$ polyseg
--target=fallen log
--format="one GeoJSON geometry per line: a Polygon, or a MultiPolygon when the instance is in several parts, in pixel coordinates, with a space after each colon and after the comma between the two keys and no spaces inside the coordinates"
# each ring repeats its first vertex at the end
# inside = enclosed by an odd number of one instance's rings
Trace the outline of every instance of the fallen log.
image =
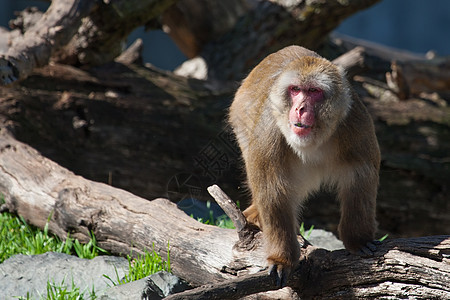
{"type": "MultiPolygon", "coordinates": [[[[176,0],[118,1],[104,1],[74,0],[66,1],[54,0],[45,13],[29,10],[27,13],[26,24],[19,24],[25,34],[15,34],[1,33],[2,37],[10,39],[11,44],[5,53],[0,53],[0,86],[7,85],[27,77],[35,68],[42,67],[48,64],[50,60],[60,62],[74,64],[98,65],[109,62],[121,54],[123,50],[123,45],[128,35],[136,28],[143,25],[160,16],[162,12],[173,4],[176,0]]],[[[23,16],[18,21],[12,22],[16,28],[20,26],[16,23],[21,23],[23,16]]]]}
{"type": "Polygon", "coordinates": [[[341,48],[341,51],[346,53],[334,61],[334,62],[346,68],[350,77],[364,71],[374,74],[385,74],[385,78],[388,88],[401,100],[406,100],[412,98],[429,98],[431,94],[435,94],[434,98],[442,98],[439,100],[434,100],[439,106],[445,106],[450,96],[450,59],[447,57],[439,57],[431,52],[426,55],[422,55],[400,50],[354,38],[337,34],[333,34],[330,43],[335,47],[341,48]],[[350,68],[346,67],[348,63],[350,68]]]}
{"type": "Polygon", "coordinates": [[[53,53],[68,42],[76,32],[81,22],[82,18],[89,14],[94,5],[94,1],[82,0],[72,0],[68,1],[53,1],[48,10],[42,16],[39,21],[29,28],[22,37],[16,37],[6,53],[0,53],[0,86],[10,84],[18,80],[26,77],[37,67],[41,67],[47,65],[53,53]]]}
{"type": "Polygon", "coordinates": [[[393,61],[391,65],[391,72],[386,73],[386,78],[388,86],[398,95],[401,100],[408,99],[412,97],[419,97],[425,94],[438,93],[446,100],[450,96],[450,59],[446,58],[435,58],[430,60],[408,61],[404,62],[398,61],[393,61]]]}
{"type": "MultiPolygon", "coordinates": [[[[30,223],[42,228],[48,220],[50,230],[63,239],[69,235],[87,241],[91,231],[95,234],[100,247],[117,254],[140,253],[145,249],[154,248],[165,256],[169,245],[172,266],[174,273],[185,279],[194,286],[209,285],[175,295],[171,299],[199,299],[206,294],[213,299],[226,297],[232,299],[260,291],[275,289],[275,281],[267,275],[258,272],[265,268],[263,248],[259,242],[250,250],[234,246],[239,239],[235,231],[202,224],[189,217],[166,199],[145,200],[125,191],[82,178],[42,156],[34,149],[16,140],[5,126],[0,129],[0,192],[4,197],[5,202],[0,209],[20,214],[30,223]],[[223,288],[229,285],[233,288],[223,288]]],[[[303,299],[315,298],[336,299],[378,297],[450,298],[450,236],[429,237],[391,240],[383,243],[373,257],[365,259],[352,255],[344,250],[329,251],[308,245],[302,249],[302,257],[299,268],[295,272],[287,284],[303,299]]],[[[259,239],[261,235],[255,234],[254,238],[259,239]]]]}
{"type": "Polygon", "coordinates": [[[6,200],[0,209],[21,215],[31,224],[43,228],[48,220],[50,230],[64,240],[69,233],[72,237],[88,242],[90,232],[94,233],[100,247],[116,254],[144,253],[142,250],[154,248],[165,257],[169,246],[173,271],[183,278],[188,278],[192,285],[204,284],[230,278],[232,275],[221,272],[222,267],[232,262],[232,246],[237,240],[237,234],[232,231],[200,223],[188,216],[167,199],[159,199],[149,201],[122,190],[104,184],[86,180],[42,156],[34,149],[15,140],[4,127],[0,132],[0,192],[6,200]]]}
{"type": "MultiPolygon", "coordinates": [[[[335,27],[344,19],[357,11],[371,6],[380,0],[356,0],[346,3],[339,1],[310,1],[306,3],[300,0],[286,1],[256,2],[251,5],[242,1],[236,1],[233,5],[215,4],[208,1],[196,2],[192,5],[187,1],[171,8],[162,18],[175,40],[190,57],[200,53],[208,63],[210,79],[239,79],[260,60],[269,53],[291,44],[301,44],[310,48],[316,48],[335,27]],[[326,15],[328,22],[321,22],[326,15]],[[315,26],[315,30],[310,30],[311,26],[315,26]],[[209,13],[214,6],[214,13],[209,13]]],[[[128,0],[104,1],[77,0],[65,1],[54,0],[44,15],[39,12],[28,11],[27,21],[36,23],[30,25],[21,23],[22,18],[15,23],[26,33],[0,33],[2,37],[11,38],[11,44],[6,53],[0,54],[0,85],[6,85],[27,77],[34,68],[46,66],[51,61],[73,65],[96,66],[110,62],[122,52],[127,36],[136,28],[144,25],[148,28],[154,28],[159,26],[157,18],[178,1],[172,0],[158,0],[132,1],[128,0]]],[[[0,43],[0,49],[6,46],[0,43]]]]}

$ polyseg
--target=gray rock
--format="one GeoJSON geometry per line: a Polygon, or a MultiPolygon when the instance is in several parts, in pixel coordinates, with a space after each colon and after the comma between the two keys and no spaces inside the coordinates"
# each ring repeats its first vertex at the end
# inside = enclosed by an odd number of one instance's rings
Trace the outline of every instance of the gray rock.
{"type": "MultiPolygon", "coordinates": [[[[125,284],[115,286],[110,288],[100,295],[97,299],[104,300],[120,300],[137,299],[137,300],[141,299],[143,291],[147,288],[147,277],[142,279],[125,284]]],[[[160,299],[159,297],[155,299],[160,299]]]]}
{"type": "Polygon", "coordinates": [[[53,283],[57,286],[66,286],[71,289],[73,285],[79,288],[80,292],[84,293],[86,299],[94,288],[97,295],[114,284],[103,275],[108,276],[117,282],[117,278],[121,279],[128,271],[128,262],[125,258],[110,256],[99,256],[90,260],[60,253],[49,252],[41,255],[16,255],[3,262],[0,266],[0,299],[17,299],[18,296],[27,297],[27,292],[31,299],[39,299],[47,296],[47,282],[53,283]]]}
{"type": "Polygon", "coordinates": [[[134,299],[157,300],[162,299],[171,294],[183,291],[189,288],[189,286],[175,275],[164,271],[161,271],[140,280],[110,288],[98,298],[102,300],[123,300],[134,299]]]}
{"type": "Polygon", "coordinates": [[[309,237],[307,239],[311,244],[317,247],[326,249],[331,251],[336,250],[343,249],[345,248],[343,244],[333,233],[320,229],[314,229],[311,233],[309,237]]]}

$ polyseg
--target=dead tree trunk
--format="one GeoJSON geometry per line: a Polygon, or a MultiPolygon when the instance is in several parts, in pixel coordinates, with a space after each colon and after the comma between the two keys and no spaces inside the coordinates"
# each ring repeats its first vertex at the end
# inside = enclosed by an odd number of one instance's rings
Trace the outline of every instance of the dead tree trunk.
{"type": "Polygon", "coordinates": [[[206,63],[208,70],[205,78],[219,80],[241,80],[247,72],[269,54],[291,44],[297,44],[314,50],[325,41],[329,33],[337,27],[344,19],[360,10],[367,8],[379,1],[377,0],[357,0],[345,2],[339,1],[305,1],[297,0],[293,1],[277,0],[275,1],[259,1],[237,20],[235,26],[225,33],[207,42],[201,41],[203,45],[199,55],[206,63]]]}
{"type": "MultiPolygon", "coordinates": [[[[289,44],[300,44],[310,48],[316,48],[336,26],[348,16],[375,3],[380,0],[355,0],[345,3],[338,1],[288,1],[259,1],[250,6],[237,0],[234,8],[210,0],[197,2],[192,6],[187,0],[170,9],[164,16],[165,25],[187,54],[191,56],[201,53],[209,68],[208,76],[212,79],[238,79],[266,55],[289,44]],[[209,13],[211,7],[221,6],[226,7],[209,13]],[[230,18],[218,13],[224,10],[228,11],[230,18]],[[219,22],[215,26],[211,26],[212,20],[219,22]],[[184,22],[193,22],[188,26],[182,26],[184,22]],[[215,15],[219,15],[218,21],[213,19],[215,15]],[[205,24],[201,30],[197,24],[205,24]],[[328,22],[321,22],[326,18],[328,22]],[[227,25],[221,27],[219,23],[227,25]]],[[[123,0],[96,2],[86,0],[68,1],[55,0],[38,21],[10,41],[11,45],[6,53],[0,53],[0,85],[6,85],[28,76],[35,67],[45,66],[50,60],[73,65],[100,65],[111,61],[121,53],[123,43],[131,31],[139,26],[156,27],[156,19],[176,1],[172,0],[159,0],[129,1],[123,0]]],[[[10,39],[11,35],[0,32],[3,38],[10,39]]]]}
{"type": "Polygon", "coordinates": [[[76,0],[66,1],[54,0],[44,14],[34,12],[38,17],[33,19],[33,12],[30,12],[29,20],[36,22],[23,29],[25,34],[12,35],[2,32],[2,38],[9,39],[10,46],[6,53],[0,53],[0,85],[8,85],[20,79],[26,78],[34,68],[42,67],[48,64],[50,60],[72,64],[97,65],[109,62],[122,53],[124,42],[132,30],[147,23],[151,20],[157,18],[162,12],[173,4],[176,0],[116,1],[98,2],[87,0],[76,0]]]}
{"type": "MultiPolygon", "coordinates": [[[[100,246],[113,253],[138,253],[154,246],[157,251],[165,253],[169,244],[173,271],[194,286],[209,285],[171,297],[175,299],[224,299],[235,299],[251,294],[276,289],[275,281],[264,273],[258,273],[265,265],[261,242],[254,242],[262,236],[254,233],[250,240],[241,235],[240,247],[233,247],[238,241],[238,235],[235,231],[202,224],[187,216],[168,200],[158,199],[150,202],[126,192],[107,185],[90,181],[78,176],[43,157],[32,148],[15,140],[7,129],[1,128],[0,135],[0,191],[6,199],[1,208],[21,215],[32,224],[43,227],[50,216],[49,229],[63,239],[68,235],[87,241],[90,231],[94,233],[100,246]],[[251,250],[242,246],[242,242],[254,245],[251,250]]],[[[372,258],[364,259],[349,254],[344,250],[330,252],[310,246],[304,247],[301,263],[287,284],[302,298],[345,299],[349,298],[388,297],[446,298],[450,296],[450,235],[423,238],[392,240],[384,243],[372,258]]]]}
{"type": "Polygon", "coordinates": [[[36,67],[42,67],[48,64],[50,58],[54,51],[67,44],[78,28],[81,23],[81,19],[89,14],[92,8],[94,3],[88,0],[72,0],[70,1],[53,1],[46,13],[42,15],[38,22],[32,26],[25,32],[23,36],[18,37],[11,41],[12,44],[6,53],[0,53],[0,85],[6,85],[27,77],[36,67]]]}

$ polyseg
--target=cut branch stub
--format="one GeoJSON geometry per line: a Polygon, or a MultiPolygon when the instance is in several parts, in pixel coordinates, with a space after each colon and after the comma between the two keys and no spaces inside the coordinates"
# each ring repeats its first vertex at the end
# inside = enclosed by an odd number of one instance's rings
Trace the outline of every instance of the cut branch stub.
{"type": "Polygon", "coordinates": [[[243,230],[247,225],[247,221],[245,217],[242,213],[237,207],[236,205],[220,187],[216,185],[209,186],[207,189],[210,194],[216,201],[219,205],[230,218],[235,226],[236,230],[239,232],[243,230]]]}
{"type": "Polygon", "coordinates": [[[252,250],[261,245],[261,239],[255,235],[261,232],[261,231],[258,227],[252,224],[248,223],[245,217],[241,211],[225,192],[217,185],[214,185],[207,188],[207,189],[210,194],[224,211],[230,218],[235,226],[239,237],[239,241],[234,245],[234,249],[243,251],[247,251],[252,250]]]}

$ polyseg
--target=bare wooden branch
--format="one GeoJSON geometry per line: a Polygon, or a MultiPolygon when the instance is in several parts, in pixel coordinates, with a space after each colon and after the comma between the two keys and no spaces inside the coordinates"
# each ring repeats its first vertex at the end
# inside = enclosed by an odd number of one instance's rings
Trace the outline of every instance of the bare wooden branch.
{"type": "Polygon", "coordinates": [[[121,53],[121,55],[116,58],[115,61],[120,63],[127,64],[142,64],[143,62],[142,57],[143,43],[142,39],[138,39],[132,43],[125,51],[121,53]]]}
{"type": "Polygon", "coordinates": [[[211,195],[221,207],[227,215],[232,221],[235,227],[238,232],[242,231],[247,225],[247,221],[242,212],[238,209],[236,205],[217,185],[215,185],[208,187],[208,191],[211,195]]]}
{"type": "Polygon", "coordinates": [[[435,58],[428,60],[398,61],[393,61],[391,65],[391,72],[386,73],[386,79],[389,86],[393,91],[397,93],[398,97],[403,100],[410,98],[412,96],[418,97],[423,93],[437,93],[446,97],[450,97],[450,59],[446,58],[435,58]]]}
{"type": "Polygon", "coordinates": [[[54,0],[46,12],[39,21],[29,28],[21,39],[14,39],[15,43],[11,46],[6,54],[0,55],[0,85],[6,85],[28,76],[34,68],[46,65],[53,53],[68,42],[76,32],[83,17],[89,14],[94,5],[94,1],[86,0],[72,0],[68,1],[62,0],[54,0]]]}
{"type": "Polygon", "coordinates": [[[123,49],[123,45],[128,35],[136,28],[144,25],[159,17],[166,9],[176,2],[176,0],[109,0],[107,1],[100,1],[97,9],[87,16],[83,21],[76,34],[71,40],[53,59],[60,63],[90,65],[100,65],[111,61],[116,57],[120,55],[123,49]]]}
{"type": "MultiPolygon", "coordinates": [[[[219,186],[215,185],[208,187],[208,191],[227,215],[232,221],[237,231],[239,237],[239,241],[234,245],[233,249],[236,250],[235,255],[241,255],[238,253],[242,252],[255,250],[261,248],[261,232],[259,228],[247,222],[247,221],[241,210],[237,208],[235,203],[219,186]]],[[[301,236],[300,242],[303,246],[305,243],[304,239],[301,236]]],[[[235,269],[240,267],[234,266],[235,269]]]]}
{"type": "Polygon", "coordinates": [[[26,30],[23,36],[12,39],[12,44],[6,53],[0,56],[0,85],[6,85],[28,76],[34,68],[45,66],[50,60],[72,64],[83,64],[98,65],[111,61],[121,54],[126,37],[136,28],[159,16],[162,12],[173,4],[176,0],[152,0],[140,1],[116,0],[110,1],[72,0],[68,1],[54,0],[43,15],[40,20],[29,27],[24,25],[20,28],[26,30]]]}

